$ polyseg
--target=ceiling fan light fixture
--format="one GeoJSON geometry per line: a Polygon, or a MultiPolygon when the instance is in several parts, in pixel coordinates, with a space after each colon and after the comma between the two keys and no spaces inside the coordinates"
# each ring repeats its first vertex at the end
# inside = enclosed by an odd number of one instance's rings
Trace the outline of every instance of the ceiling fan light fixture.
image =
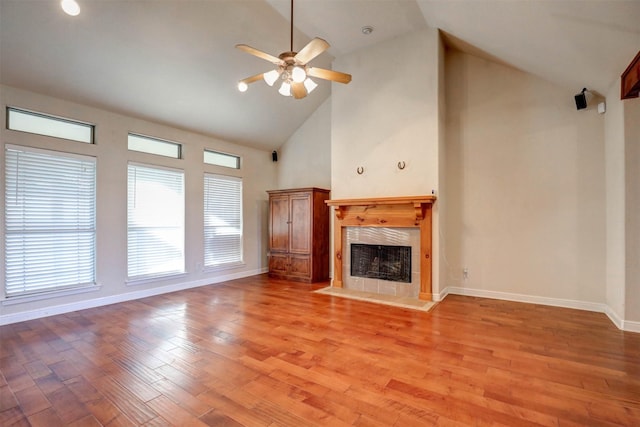
{"type": "Polygon", "coordinates": [[[294,82],[299,83],[304,82],[307,76],[306,72],[304,68],[299,66],[294,66],[291,72],[291,78],[294,82]]]}
{"type": "Polygon", "coordinates": [[[265,81],[269,86],[273,86],[280,74],[275,69],[263,74],[263,78],[265,81]]]}
{"type": "Polygon", "coordinates": [[[281,95],[286,96],[291,96],[291,86],[289,82],[284,81],[281,86],[279,90],[278,90],[281,95]]]}
{"type": "Polygon", "coordinates": [[[314,81],[309,78],[307,78],[304,82],[304,86],[306,89],[308,94],[312,92],[318,85],[314,81]]]}
{"type": "Polygon", "coordinates": [[[61,0],[60,4],[62,8],[65,13],[71,16],[76,16],[80,14],[80,7],[78,3],[74,0],[61,0]]]}

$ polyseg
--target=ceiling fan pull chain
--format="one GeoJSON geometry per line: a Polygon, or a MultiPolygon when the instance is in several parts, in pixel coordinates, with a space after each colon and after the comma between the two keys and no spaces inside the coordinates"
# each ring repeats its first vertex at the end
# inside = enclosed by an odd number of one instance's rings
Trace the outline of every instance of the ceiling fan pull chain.
{"type": "Polygon", "coordinates": [[[293,52],[293,26],[294,28],[293,21],[293,5],[294,1],[292,0],[291,1],[291,10],[290,29],[290,52],[293,52]]]}

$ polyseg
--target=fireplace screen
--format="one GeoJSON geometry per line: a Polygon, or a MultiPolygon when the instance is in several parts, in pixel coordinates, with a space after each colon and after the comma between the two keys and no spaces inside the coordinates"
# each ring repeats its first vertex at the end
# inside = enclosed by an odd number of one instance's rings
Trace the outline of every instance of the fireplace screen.
{"type": "Polygon", "coordinates": [[[391,246],[360,244],[351,244],[351,276],[379,279],[398,282],[411,283],[411,246],[391,246]]]}

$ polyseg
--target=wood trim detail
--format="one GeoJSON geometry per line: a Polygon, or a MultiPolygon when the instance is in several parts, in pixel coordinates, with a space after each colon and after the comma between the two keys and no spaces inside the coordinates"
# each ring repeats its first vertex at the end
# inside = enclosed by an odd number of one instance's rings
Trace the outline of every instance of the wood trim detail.
{"type": "Polygon", "coordinates": [[[410,196],[405,197],[370,198],[358,199],[326,200],[326,205],[334,207],[336,218],[334,225],[334,270],[332,286],[343,288],[343,228],[348,227],[414,227],[420,229],[420,288],[419,299],[428,301],[432,300],[432,205],[436,200],[436,196],[410,196]]]}
{"type": "Polygon", "coordinates": [[[638,53],[621,76],[621,99],[626,99],[637,98],[640,94],[640,50],[638,53]]]}

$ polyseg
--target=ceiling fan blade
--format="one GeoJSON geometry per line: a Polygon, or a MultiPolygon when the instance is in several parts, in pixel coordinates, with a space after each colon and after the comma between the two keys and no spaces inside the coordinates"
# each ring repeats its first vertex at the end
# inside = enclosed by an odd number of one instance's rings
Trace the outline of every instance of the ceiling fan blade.
{"type": "Polygon", "coordinates": [[[300,83],[292,82],[291,87],[291,92],[293,96],[295,99],[299,99],[303,98],[307,95],[307,91],[303,83],[300,83]]]}
{"type": "Polygon", "coordinates": [[[333,81],[346,84],[350,82],[352,78],[350,74],[320,68],[312,67],[307,68],[307,74],[310,76],[319,78],[333,81]]]}
{"type": "Polygon", "coordinates": [[[239,83],[243,83],[247,84],[247,85],[259,80],[263,79],[263,73],[261,73],[256,75],[248,77],[244,79],[239,81],[239,83]]]}
{"type": "Polygon", "coordinates": [[[330,44],[323,39],[317,37],[312,40],[297,53],[294,58],[298,63],[304,65],[306,64],[329,48],[330,44]]]}
{"type": "Polygon", "coordinates": [[[282,63],[282,60],[279,58],[259,50],[244,44],[237,44],[235,47],[245,52],[260,58],[268,61],[274,64],[278,65],[282,63]]]}

